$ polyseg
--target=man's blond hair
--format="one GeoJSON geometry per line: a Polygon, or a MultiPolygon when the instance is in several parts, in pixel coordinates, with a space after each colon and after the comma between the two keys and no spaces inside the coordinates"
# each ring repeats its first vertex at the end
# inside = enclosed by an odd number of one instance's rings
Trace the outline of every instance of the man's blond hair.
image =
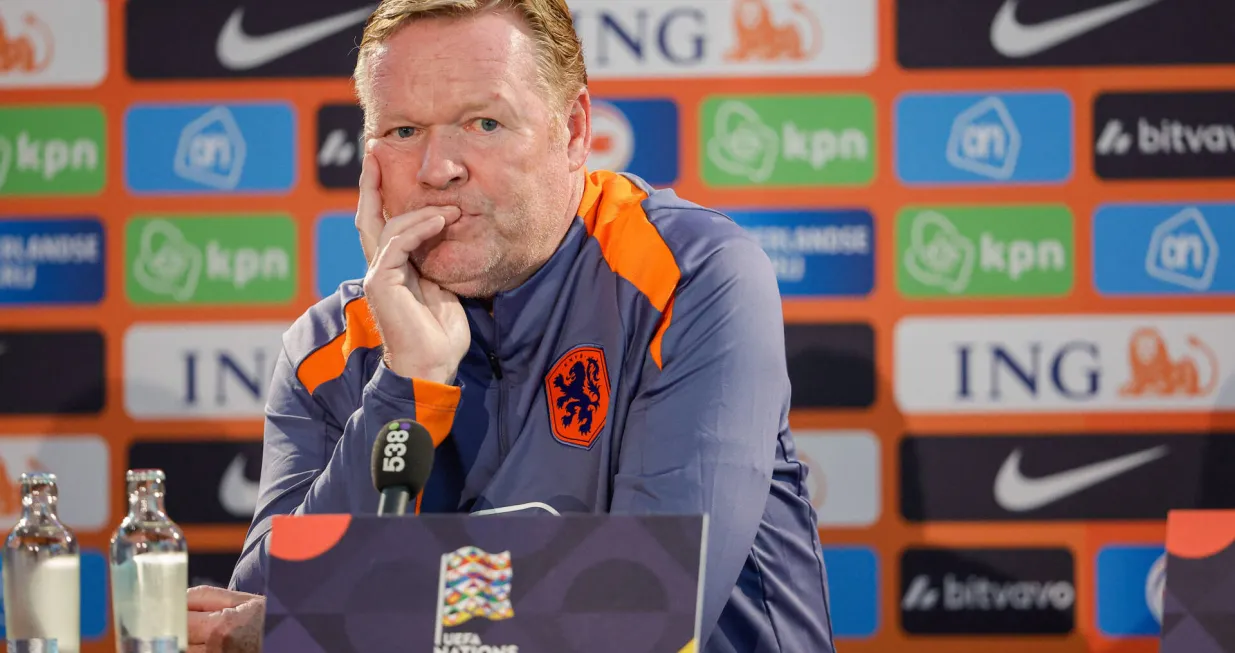
{"type": "Polygon", "coordinates": [[[354,75],[357,96],[366,114],[366,129],[369,129],[369,110],[368,67],[371,54],[403,27],[416,20],[443,17],[463,17],[494,9],[507,8],[516,12],[522,19],[535,44],[541,88],[555,118],[560,118],[568,102],[587,85],[587,78],[582,46],[573,26],[572,16],[565,0],[383,0],[367,21],[361,43],[354,75]]]}

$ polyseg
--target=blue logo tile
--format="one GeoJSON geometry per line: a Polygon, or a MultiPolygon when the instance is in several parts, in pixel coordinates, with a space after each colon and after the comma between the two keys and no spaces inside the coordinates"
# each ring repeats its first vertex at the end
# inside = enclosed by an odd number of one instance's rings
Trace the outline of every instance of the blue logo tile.
{"type": "Polygon", "coordinates": [[[841,296],[860,297],[870,293],[874,285],[874,257],[875,247],[872,215],[864,210],[726,210],[725,212],[757,239],[774,264],[782,296],[841,296]]]}
{"type": "Polygon", "coordinates": [[[363,278],[367,270],[365,258],[356,227],[354,213],[339,213],[322,214],[317,222],[315,236],[315,285],[319,299],[328,296],[335,292],[343,281],[363,278]]]}
{"type": "Polygon", "coordinates": [[[1011,92],[1007,93],[910,93],[899,96],[895,106],[894,134],[896,173],[903,184],[976,185],[1030,183],[1062,183],[1069,180],[1073,172],[1073,105],[1068,95],[1058,92],[1011,92]]]}
{"type": "Polygon", "coordinates": [[[97,218],[27,218],[7,217],[0,218],[0,304],[16,305],[55,304],[96,304],[103,298],[105,289],[105,239],[103,226],[97,218]]]}
{"type": "Polygon", "coordinates": [[[662,187],[674,185],[679,173],[679,114],[675,102],[667,99],[600,99],[592,100],[592,150],[587,163],[589,170],[602,169],[631,173],[639,176],[653,186],[662,187]]]}
{"type": "MultiPolygon", "coordinates": [[[[82,640],[87,641],[101,639],[107,631],[109,626],[108,600],[109,586],[107,558],[103,552],[84,548],[80,552],[80,631],[82,640]]],[[[0,638],[5,637],[2,597],[0,597],[0,638]]]]}
{"type": "Polygon", "coordinates": [[[878,630],[880,621],[879,594],[879,565],[876,551],[866,547],[823,547],[823,553],[829,588],[829,606],[832,620],[833,634],[836,638],[865,638],[873,636],[878,630]]]}
{"type": "Polygon", "coordinates": [[[1107,637],[1157,637],[1161,630],[1162,596],[1165,584],[1165,550],[1163,546],[1109,546],[1101,549],[1097,555],[1096,574],[1097,578],[1096,607],[1097,623],[1100,631],[1107,637]]]}
{"type": "Polygon", "coordinates": [[[1235,251],[1228,251],[1224,261],[1222,250],[1235,244],[1235,203],[1160,203],[1156,204],[1112,204],[1100,206],[1093,216],[1093,266],[1097,291],[1105,295],[1210,295],[1235,293],[1235,251]]]}
{"type": "Polygon", "coordinates": [[[284,103],[246,103],[242,104],[134,105],[125,114],[125,180],[131,192],[141,194],[230,193],[287,192],[296,181],[295,115],[291,105],[284,103]]]}

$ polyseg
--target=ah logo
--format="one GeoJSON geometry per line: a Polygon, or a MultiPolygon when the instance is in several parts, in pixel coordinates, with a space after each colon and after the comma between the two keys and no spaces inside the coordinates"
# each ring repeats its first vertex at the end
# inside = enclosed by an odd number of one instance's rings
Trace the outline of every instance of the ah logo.
{"type": "Polygon", "coordinates": [[[946,153],[947,161],[956,168],[994,179],[1005,180],[1011,178],[1015,170],[1021,145],[1021,135],[1004,102],[999,97],[988,97],[960,113],[953,122],[946,153]]]}
{"type": "Polygon", "coordinates": [[[1189,354],[1183,354],[1173,359],[1164,337],[1158,329],[1147,327],[1136,330],[1131,337],[1128,347],[1130,373],[1128,381],[1120,390],[1120,395],[1124,397],[1156,396],[1161,397],[1202,397],[1214,392],[1219,378],[1219,363],[1217,355],[1204,341],[1195,335],[1189,334],[1186,340],[1189,354]]]}
{"type": "Polygon", "coordinates": [[[1094,285],[1102,295],[1209,295],[1229,295],[1235,292],[1235,262],[1221,253],[1222,245],[1235,239],[1235,203],[1202,202],[1198,203],[1113,203],[1098,207],[1092,218],[1092,241],[1094,285]]]}
{"type": "Polygon", "coordinates": [[[558,359],[545,378],[545,386],[552,430],[555,438],[564,444],[585,448],[590,448],[605,425],[610,399],[610,385],[603,349],[594,345],[582,345],[572,349],[558,359]]]}
{"type": "Polygon", "coordinates": [[[131,192],[139,194],[228,193],[285,193],[296,183],[296,119],[293,107],[285,102],[221,104],[139,104],[129,108],[125,118],[125,178],[131,192]]]}
{"type": "Polygon", "coordinates": [[[1206,290],[1211,286],[1218,259],[1218,244],[1201,211],[1195,207],[1189,207],[1164,221],[1154,229],[1146,259],[1146,271],[1152,278],[1195,290],[1206,290]]]}
{"type": "Polygon", "coordinates": [[[993,94],[928,92],[902,94],[894,105],[895,168],[898,178],[905,184],[936,185],[1057,184],[1066,182],[1073,175],[1073,104],[1068,94],[1054,91],[1022,91],[993,94]]]}

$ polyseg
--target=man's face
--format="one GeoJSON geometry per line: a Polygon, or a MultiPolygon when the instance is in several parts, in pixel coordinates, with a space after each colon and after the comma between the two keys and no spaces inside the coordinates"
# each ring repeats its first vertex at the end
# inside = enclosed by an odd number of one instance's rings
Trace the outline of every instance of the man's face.
{"type": "Polygon", "coordinates": [[[462,296],[486,297],[522,282],[557,246],[576,207],[570,206],[572,174],[583,162],[568,154],[569,133],[564,119],[557,119],[539,88],[534,44],[514,14],[503,11],[462,19],[429,19],[410,23],[387,41],[385,50],[376,52],[369,67],[370,115],[375,137],[385,145],[374,150],[380,164],[384,211],[387,219],[426,206],[458,206],[463,216],[456,220],[449,218],[443,231],[414,252],[411,259],[423,276],[462,296]]]}

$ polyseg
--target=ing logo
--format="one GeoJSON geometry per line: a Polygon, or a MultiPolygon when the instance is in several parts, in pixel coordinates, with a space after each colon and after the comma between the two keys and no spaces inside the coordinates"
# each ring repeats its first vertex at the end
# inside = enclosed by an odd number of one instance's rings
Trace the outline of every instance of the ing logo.
{"type": "Polygon", "coordinates": [[[820,52],[823,42],[822,26],[818,17],[799,0],[793,0],[790,4],[793,18],[778,24],[768,0],[736,0],[733,9],[734,47],[724,55],[727,62],[768,61],[804,61],[814,59],[820,52]]]}
{"type": "Polygon", "coordinates": [[[20,26],[7,25],[0,17],[0,74],[11,73],[21,73],[26,74],[42,72],[49,66],[54,56],[54,42],[51,29],[34,14],[26,13],[20,26]]]}
{"type": "Polygon", "coordinates": [[[545,387],[552,431],[556,439],[562,443],[583,448],[590,448],[605,425],[610,401],[609,379],[603,350],[599,346],[586,345],[575,347],[559,358],[545,378],[545,387]]]}
{"type": "Polygon", "coordinates": [[[1207,344],[1194,334],[1187,337],[1189,352],[1174,360],[1163,336],[1157,329],[1147,327],[1136,330],[1129,342],[1128,351],[1130,370],[1129,381],[1119,390],[1122,397],[1202,397],[1211,394],[1217,385],[1219,368],[1217,356],[1207,344]],[[1208,368],[1207,374],[1203,374],[1200,368],[1208,368]],[[1200,354],[1198,358],[1189,354],[1200,354]]]}

